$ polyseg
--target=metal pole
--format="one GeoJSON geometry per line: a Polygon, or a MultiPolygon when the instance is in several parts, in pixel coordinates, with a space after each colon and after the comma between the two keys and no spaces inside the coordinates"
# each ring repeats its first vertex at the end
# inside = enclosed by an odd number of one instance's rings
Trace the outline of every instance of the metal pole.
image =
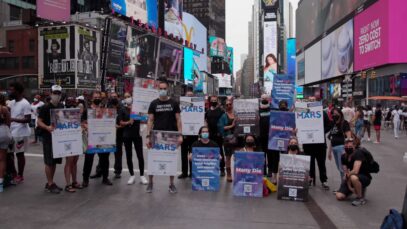
{"type": "Polygon", "coordinates": [[[366,105],[369,105],[369,78],[366,74],[366,105]]]}

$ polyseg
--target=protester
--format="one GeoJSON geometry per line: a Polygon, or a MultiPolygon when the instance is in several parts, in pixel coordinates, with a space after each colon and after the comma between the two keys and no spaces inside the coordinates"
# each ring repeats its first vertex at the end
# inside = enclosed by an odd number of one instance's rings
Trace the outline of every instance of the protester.
{"type": "Polygon", "coordinates": [[[144,166],[143,147],[142,138],[140,134],[140,120],[134,120],[130,118],[132,103],[133,103],[131,98],[125,99],[125,109],[122,109],[118,116],[119,122],[123,129],[123,139],[125,147],[127,163],[130,175],[131,175],[129,179],[127,184],[131,185],[135,183],[135,176],[133,167],[132,156],[132,145],[135,148],[139,166],[140,176],[140,183],[147,186],[147,180],[144,175],[144,166]]]}
{"type": "MultiPolygon", "coordinates": [[[[116,151],[114,155],[115,157],[114,169],[115,179],[119,179],[121,178],[122,166],[123,144],[124,144],[123,137],[123,126],[120,125],[120,119],[119,115],[123,112],[128,112],[123,109],[127,109],[127,108],[123,106],[119,99],[118,93],[114,92],[110,94],[110,98],[108,106],[109,108],[116,109],[117,115],[118,113],[116,120],[116,151]]],[[[130,97],[126,103],[131,102],[133,101],[130,97]]]]}
{"type": "Polygon", "coordinates": [[[37,126],[37,121],[39,110],[44,104],[45,103],[41,101],[41,96],[37,94],[35,96],[31,105],[31,127],[34,128],[34,135],[35,133],[34,139],[31,143],[31,144],[35,144],[38,142],[39,136],[39,132],[37,126]]]}
{"type": "Polygon", "coordinates": [[[400,106],[396,105],[394,110],[393,110],[391,114],[392,114],[393,127],[394,131],[394,136],[397,140],[399,138],[400,122],[400,117],[402,113],[402,110],[398,107],[400,106]]]}
{"type": "MultiPolygon", "coordinates": [[[[188,177],[192,177],[192,165],[193,164],[189,163],[188,156],[191,151],[192,153],[192,144],[199,138],[196,136],[184,136],[183,142],[181,146],[181,162],[182,162],[181,166],[182,174],[177,177],[180,179],[184,179],[188,177]],[[189,175],[188,173],[189,170],[189,175]]],[[[186,96],[189,97],[193,97],[193,93],[192,89],[191,89],[187,91],[186,96]]]]}
{"type": "MultiPolygon", "coordinates": [[[[60,109],[65,108],[60,101],[61,100],[62,88],[58,85],[54,85],[51,89],[51,99],[50,103],[43,106],[40,111],[38,118],[38,125],[43,131],[42,137],[43,139],[43,152],[44,156],[45,172],[47,180],[45,187],[45,191],[55,194],[59,194],[63,189],[57,186],[54,182],[54,178],[56,169],[56,165],[62,163],[62,158],[55,158],[55,160],[53,156],[52,139],[52,133],[55,127],[51,124],[51,109],[60,109]]],[[[66,191],[72,191],[71,189],[66,191]]],[[[69,162],[66,163],[69,164],[69,162]]]]}
{"type": "Polygon", "coordinates": [[[356,136],[360,139],[362,139],[363,135],[364,117],[363,108],[360,106],[359,105],[355,114],[355,132],[356,136]]]}
{"type": "MultiPolygon", "coordinates": [[[[219,148],[219,145],[214,141],[210,139],[210,138],[209,128],[205,126],[202,127],[201,127],[198,134],[199,134],[199,137],[197,141],[196,141],[192,144],[192,148],[201,148],[199,147],[208,148],[219,148]]],[[[189,160],[192,160],[192,150],[189,154],[189,160]]]]}
{"type": "Polygon", "coordinates": [[[6,171],[6,162],[8,145],[10,144],[11,140],[10,122],[11,116],[10,118],[10,113],[6,105],[6,100],[4,95],[0,93],[0,193],[3,192],[4,183],[4,179],[6,171]]]}
{"type": "Polygon", "coordinates": [[[287,154],[292,155],[296,155],[301,154],[299,146],[298,139],[295,137],[291,137],[288,142],[287,153],[287,154]]]}
{"type": "MultiPolygon", "coordinates": [[[[110,181],[108,177],[109,175],[109,153],[100,153],[98,154],[99,158],[99,163],[101,176],[103,177],[102,184],[110,186],[114,184],[110,181]]],[[[94,157],[94,154],[86,153],[85,158],[83,170],[83,182],[82,186],[85,188],[88,187],[89,183],[90,174],[92,169],[94,157]]],[[[92,109],[103,108],[101,102],[102,102],[101,97],[101,95],[99,91],[94,91],[92,94],[92,103],[90,107],[90,109],[92,109]]],[[[87,130],[87,111],[85,111],[82,115],[82,125],[85,130],[87,130]]]]}
{"type": "MultiPolygon", "coordinates": [[[[147,134],[147,147],[152,149],[152,145],[150,139],[150,135],[152,130],[163,131],[172,131],[177,132],[181,135],[178,139],[178,144],[181,145],[183,140],[182,137],[182,125],[180,115],[181,111],[179,105],[176,101],[169,97],[168,92],[168,83],[164,81],[159,83],[159,98],[152,101],[149,107],[148,111],[149,117],[148,115],[147,134]]],[[[174,176],[170,176],[169,192],[173,194],[178,192],[174,184],[174,176]]],[[[147,193],[151,193],[153,190],[153,175],[149,175],[149,182],[146,191],[147,193]]]]}
{"type": "Polygon", "coordinates": [[[343,167],[344,174],[340,188],[336,193],[337,200],[344,200],[352,193],[356,195],[356,199],[352,201],[352,205],[357,206],[365,205],[366,201],[364,195],[367,188],[371,182],[372,178],[369,171],[367,159],[364,154],[363,150],[367,150],[359,147],[360,143],[357,138],[347,138],[345,141],[345,154],[342,155],[341,159],[343,167]]]}
{"type": "Polygon", "coordinates": [[[376,141],[373,143],[380,144],[381,138],[381,131],[382,119],[382,115],[381,104],[377,104],[376,107],[376,109],[373,118],[373,123],[376,134],[376,141]]]}
{"type": "Polygon", "coordinates": [[[10,158],[12,161],[12,166],[11,170],[13,171],[14,179],[17,184],[24,182],[24,170],[26,161],[24,153],[28,151],[28,139],[31,134],[31,131],[29,127],[29,124],[31,120],[31,107],[28,101],[23,97],[24,89],[23,85],[17,82],[9,84],[9,93],[10,101],[8,105],[10,109],[11,117],[11,123],[10,128],[14,143],[13,147],[13,151],[16,155],[18,168],[18,174],[16,171],[14,161],[14,154],[11,154],[10,158]]]}
{"type": "Polygon", "coordinates": [[[244,138],[244,147],[239,151],[248,152],[255,152],[256,150],[256,140],[255,135],[251,134],[246,134],[244,138]]]}
{"type": "Polygon", "coordinates": [[[232,182],[231,164],[231,158],[235,147],[237,143],[237,139],[234,133],[235,131],[236,119],[233,108],[233,102],[230,100],[226,100],[225,107],[226,105],[226,111],[219,120],[217,126],[218,124],[218,130],[224,140],[225,161],[226,173],[227,180],[228,182],[232,182]]]}
{"type": "Polygon", "coordinates": [[[220,154],[222,158],[220,162],[220,176],[225,176],[225,163],[223,147],[221,147],[223,144],[223,139],[221,135],[218,130],[218,126],[217,125],[221,117],[223,116],[224,112],[220,106],[219,101],[217,96],[209,96],[210,106],[208,110],[206,111],[205,116],[205,120],[207,125],[209,129],[209,136],[211,140],[216,142],[220,147],[220,154]]]}
{"type": "Polygon", "coordinates": [[[260,140],[259,138],[261,148],[265,154],[264,173],[265,176],[272,176],[272,157],[271,152],[268,148],[269,137],[270,117],[270,110],[271,110],[269,102],[270,100],[269,96],[267,94],[263,94],[261,97],[259,109],[259,114],[260,118],[259,123],[260,136],[259,134],[260,140]]]}
{"type": "Polygon", "coordinates": [[[364,111],[363,112],[364,116],[363,131],[361,141],[367,131],[368,137],[367,141],[371,142],[371,122],[373,114],[372,109],[370,105],[367,105],[364,111]]]}
{"type": "Polygon", "coordinates": [[[328,156],[329,160],[332,160],[332,156],[333,154],[334,158],[337,168],[340,173],[340,176],[343,177],[343,171],[341,163],[341,157],[344,152],[344,147],[345,139],[346,137],[350,138],[351,136],[351,131],[349,123],[345,120],[342,111],[335,107],[332,111],[333,122],[333,126],[329,134],[329,138],[331,142],[330,146],[328,150],[328,156]]]}

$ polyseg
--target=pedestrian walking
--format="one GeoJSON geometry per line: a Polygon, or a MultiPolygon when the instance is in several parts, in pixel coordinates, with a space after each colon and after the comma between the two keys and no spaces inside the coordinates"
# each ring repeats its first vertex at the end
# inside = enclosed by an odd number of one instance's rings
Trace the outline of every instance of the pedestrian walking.
{"type": "Polygon", "coordinates": [[[355,114],[355,132],[356,136],[360,139],[362,139],[363,135],[364,119],[363,107],[359,106],[355,114]]]}
{"type": "Polygon", "coordinates": [[[361,141],[364,138],[366,131],[368,136],[367,141],[371,142],[371,126],[372,118],[373,114],[372,109],[370,105],[367,105],[363,112],[364,117],[363,118],[363,131],[361,141]]]}
{"type": "Polygon", "coordinates": [[[38,142],[39,136],[39,132],[37,126],[37,121],[39,110],[45,103],[41,101],[41,96],[36,94],[31,105],[31,127],[34,128],[34,139],[31,143],[31,144],[35,144],[38,142]]]}
{"type": "Polygon", "coordinates": [[[392,114],[393,127],[394,131],[394,136],[397,140],[399,138],[400,122],[400,117],[402,113],[402,110],[398,107],[400,106],[396,105],[394,110],[393,110],[391,114],[392,114]]]}
{"type": "Polygon", "coordinates": [[[377,104],[376,107],[373,118],[373,123],[376,134],[376,141],[373,143],[380,144],[381,140],[381,132],[382,118],[383,112],[382,114],[381,104],[377,104]]]}
{"type": "Polygon", "coordinates": [[[10,128],[10,120],[11,118],[10,113],[6,105],[6,100],[4,95],[0,93],[0,193],[3,192],[4,185],[4,181],[6,170],[7,150],[10,143],[12,139],[10,128]]]}

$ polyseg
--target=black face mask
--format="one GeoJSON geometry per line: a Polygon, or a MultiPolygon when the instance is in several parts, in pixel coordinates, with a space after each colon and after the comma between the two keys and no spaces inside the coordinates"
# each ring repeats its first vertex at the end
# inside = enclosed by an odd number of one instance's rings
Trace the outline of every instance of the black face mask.
{"type": "Polygon", "coordinates": [[[119,102],[118,99],[114,98],[113,98],[109,100],[109,104],[112,106],[117,106],[119,102]]]}
{"type": "Polygon", "coordinates": [[[93,101],[93,105],[94,104],[97,106],[101,104],[102,100],[100,99],[94,99],[93,101]]]}
{"type": "Polygon", "coordinates": [[[289,145],[288,148],[288,150],[293,151],[298,151],[299,150],[299,146],[297,145],[289,145]]]}
{"type": "Polygon", "coordinates": [[[354,150],[353,148],[345,148],[345,150],[346,154],[350,155],[351,154],[355,151],[354,150]]]}
{"type": "Polygon", "coordinates": [[[338,115],[334,115],[333,117],[333,121],[336,122],[338,121],[340,117],[338,115]]]}
{"type": "Polygon", "coordinates": [[[268,105],[269,104],[268,100],[263,100],[260,102],[264,105],[268,105]]]}
{"type": "Polygon", "coordinates": [[[216,107],[218,103],[216,102],[210,102],[210,104],[212,107],[216,107]]]}
{"type": "Polygon", "coordinates": [[[246,146],[249,147],[254,147],[255,145],[255,143],[253,142],[246,142],[246,146]]]}
{"type": "Polygon", "coordinates": [[[289,110],[285,107],[280,107],[280,109],[278,110],[283,111],[287,111],[289,110]]]}

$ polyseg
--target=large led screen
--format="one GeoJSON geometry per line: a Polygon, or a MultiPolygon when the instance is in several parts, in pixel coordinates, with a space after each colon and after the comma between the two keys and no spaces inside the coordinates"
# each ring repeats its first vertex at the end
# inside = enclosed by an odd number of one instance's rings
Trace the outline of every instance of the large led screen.
{"type": "Polygon", "coordinates": [[[116,12],[127,17],[132,18],[135,20],[139,20],[143,23],[147,23],[151,26],[158,28],[158,11],[157,0],[111,0],[111,6],[115,13],[116,12]]]}
{"type": "Polygon", "coordinates": [[[287,40],[287,74],[292,75],[296,75],[296,57],[295,46],[296,40],[295,38],[291,38],[287,40]]]}
{"type": "Polygon", "coordinates": [[[183,37],[183,1],[181,0],[165,0],[164,3],[165,10],[164,14],[165,24],[165,30],[168,34],[172,34],[175,37],[179,37],[179,38],[183,37]]]}
{"type": "Polygon", "coordinates": [[[318,42],[311,47],[309,49],[305,50],[305,84],[308,84],[316,82],[321,80],[321,41],[318,42]]]}
{"type": "Polygon", "coordinates": [[[159,58],[158,69],[157,74],[159,78],[165,78],[170,80],[177,81],[184,80],[181,78],[183,71],[182,72],[183,51],[181,46],[167,42],[161,40],[159,51],[159,58]]]}
{"type": "Polygon", "coordinates": [[[278,43],[277,38],[277,21],[264,21],[264,29],[263,50],[264,58],[263,63],[264,69],[263,67],[264,75],[264,84],[266,92],[269,94],[271,93],[273,83],[273,79],[276,74],[278,69],[277,54],[278,49],[277,48],[278,43]]]}
{"type": "Polygon", "coordinates": [[[210,51],[210,56],[213,57],[221,57],[226,58],[227,54],[227,46],[225,40],[222,38],[211,36],[209,37],[210,51]]]}
{"type": "Polygon", "coordinates": [[[183,34],[182,36],[184,40],[195,45],[196,45],[196,50],[206,55],[207,55],[207,41],[208,43],[207,34],[207,30],[206,28],[199,20],[189,13],[183,12],[183,21],[182,19],[183,27],[183,34]]]}

